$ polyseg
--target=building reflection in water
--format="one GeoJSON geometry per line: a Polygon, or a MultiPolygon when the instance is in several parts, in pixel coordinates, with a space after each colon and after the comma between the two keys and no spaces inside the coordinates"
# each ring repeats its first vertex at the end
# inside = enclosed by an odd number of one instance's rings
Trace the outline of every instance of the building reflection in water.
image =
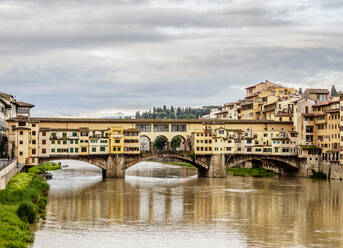
{"type": "MultiPolygon", "coordinates": [[[[213,179],[199,178],[192,176],[187,172],[185,177],[151,178],[138,175],[134,176],[129,176],[125,179],[108,179],[83,186],[59,193],[57,188],[52,187],[49,197],[47,223],[54,222],[66,227],[72,223],[76,223],[84,225],[116,225],[120,224],[131,225],[178,225],[199,231],[208,229],[221,231],[227,228],[236,230],[247,238],[247,243],[253,246],[267,246],[274,247],[279,245],[288,246],[305,246],[318,245],[336,247],[343,246],[342,238],[343,222],[343,198],[342,183],[338,181],[313,181],[309,179],[295,178],[261,178],[229,177],[225,179],[213,179]]],[[[155,175],[160,172],[150,172],[145,175],[155,175]]]]}

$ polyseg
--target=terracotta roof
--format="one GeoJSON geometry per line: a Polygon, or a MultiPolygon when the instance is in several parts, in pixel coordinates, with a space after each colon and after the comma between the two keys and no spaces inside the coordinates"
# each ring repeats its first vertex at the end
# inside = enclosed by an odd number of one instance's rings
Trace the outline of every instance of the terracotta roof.
{"type": "Polygon", "coordinates": [[[304,93],[315,94],[329,94],[329,90],[327,89],[306,89],[304,93]]]}
{"type": "Polygon", "coordinates": [[[237,102],[230,102],[223,105],[225,106],[230,106],[240,104],[240,101],[235,101],[237,102]]]}
{"type": "Polygon", "coordinates": [[[31,108],[35,106],[36,105],[28,104],[30,103],[20,102],[16,102],[15,104],[19,107],[27,107],[31,108]]]}
{"type": "Polygon", "coordinates": [[[213,115],[225,114],[223,113],[228,113],[228,111],[221,111],[216,113],[213,115]]]}
{"type": "Polygon", "coordinates": [[[252,86],[247,87],[244,89],[248,89],[256,87],[258,85],[268,83],[274,84],[275,86],[279,86],[275,83],[271,82],[267,80],[266,81],[258,83],[252,86]]]}
{"type": "Polygon", "coordinates": [[[313,105],[313,107],[322,106],[330,105],[331,103],[331,101],[326,101],[324,102],[320,102],[316,104],[313,105]]]}

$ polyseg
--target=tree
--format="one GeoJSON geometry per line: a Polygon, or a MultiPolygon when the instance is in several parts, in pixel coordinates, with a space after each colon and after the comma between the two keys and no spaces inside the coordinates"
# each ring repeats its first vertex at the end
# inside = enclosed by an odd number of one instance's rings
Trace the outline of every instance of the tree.
{"type": "Polygon", "coordinates": [[[300,94],[304,93],[302,92],[302,88],[300,86],[299,90],[299,94],[300,94]]]}
{"type": "Polygon", "coordinates": [[[179,136],[175,136],[171,141],[171,146],[172,150],[177,150],[177,148],[179,148],[181,144],[182,140],[183,139],[179,136]]]}
{"type": "Polygon", "coordinates": [[[137,111],[135,117],[136,119],[140,119],[141,117],[140,113],[141,112],[137,111]]]}
{"type": "Polygon", "coordinates": [[[168,141],[166,137],[161,135],[157,137],[154,142],[154,146],[156,150],[164,150],[166,146],[168,141]]]}
{"type": "Polygon", "coordinates": [[[331,91],[331,95],[332,97],[337,96],[338,96],[338,93],[334,85],[332,85],[331,91]]]}

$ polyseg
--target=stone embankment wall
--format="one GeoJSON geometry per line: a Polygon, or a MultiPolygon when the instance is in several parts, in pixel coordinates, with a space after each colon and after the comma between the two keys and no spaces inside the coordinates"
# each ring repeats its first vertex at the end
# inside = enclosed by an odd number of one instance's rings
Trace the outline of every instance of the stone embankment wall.
{"type": "Polygon", "coordinates": [[[8,182],[17,172],[17,161],[15,160],[0,171],[0,190],[5,189],[6,186],[8,182]]]}
{"type": "Polygon", "coordinates": [[[303,161],[299,161],[299,167],[298,176],[305,177],[309,177],[312,173],[312,169],[316,171],[320,171],[324,173],[329,177],[327,178],[334,179],[343,180],[343,165],[340,164],[339,161],[322,161],[319,157],[315,156],[308,156],[307,158],[302,160],[303,161]]]}

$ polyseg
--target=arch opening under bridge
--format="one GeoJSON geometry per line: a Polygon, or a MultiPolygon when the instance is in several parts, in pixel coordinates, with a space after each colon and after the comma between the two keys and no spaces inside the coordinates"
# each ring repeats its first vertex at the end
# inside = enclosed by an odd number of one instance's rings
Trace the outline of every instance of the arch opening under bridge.
{"type": "Polygon", "coordinates": [[[263,168],[275,171],[276,172],[284,174],[292,174],[297,173],[299,169],[298,160],[295,156],[286,156],[280,157],[282,156],[268,155],[250,155],[234,154],[226,157],[226,165],[228,168],[233,167],[256,168],[263,168]]]}

